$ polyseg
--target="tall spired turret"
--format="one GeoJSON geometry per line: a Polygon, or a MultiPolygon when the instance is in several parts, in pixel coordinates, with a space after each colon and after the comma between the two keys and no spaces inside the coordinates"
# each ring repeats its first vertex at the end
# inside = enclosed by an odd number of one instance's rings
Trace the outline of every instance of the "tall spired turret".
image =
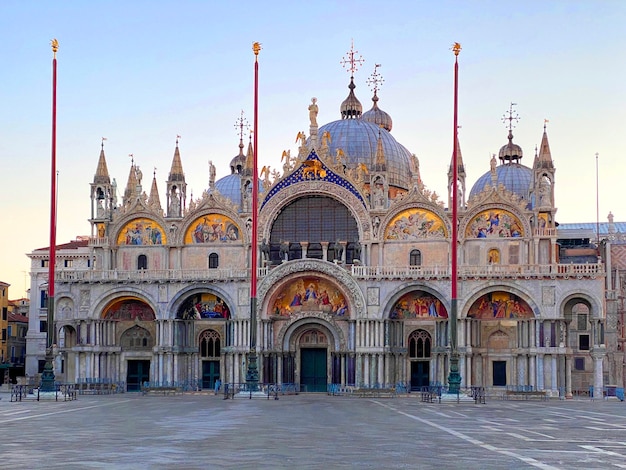
{"type": "Polygon", "coordinates": [[[175,150],[170,172],[167,182],[167,217],[172,218],[179,218],[183,216],[186,208],[186,184],[179,149],[179,142],[180,136],[177,136],[175,150]]]}

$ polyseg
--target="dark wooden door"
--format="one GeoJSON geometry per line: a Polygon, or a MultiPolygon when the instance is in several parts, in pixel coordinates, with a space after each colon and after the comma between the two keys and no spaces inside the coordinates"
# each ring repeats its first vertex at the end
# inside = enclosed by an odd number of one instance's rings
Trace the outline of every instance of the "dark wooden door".
{"type": "Polygon", "coordinates": [[[430,381],[429,378],[429,361],[412,361],[411,364],[411,390],[418,390],[422,387],[428,386],[430,381]]]}
{"type": "Polygon", "coordinates": [[[493,361],[493,386],[507,386],[506,373],[506,361],[493,361]]]}
{"type": "Polygon", "coordinates": [[[214,389],[216,380],[220,379],[220,365],[219,361],[202,361],[202,389],[214,389]]]}
{"type": "Polygon", "coordinates": [[[127,391],[130,392],[141,391],[141,383],[149,381],[150,367],[150,360],[129,360],[127,368],[127,391]]]}
{"type": "Polygon", "coordinates": [[[301,351],[301,378],[300,382],[302,391],[311,392],[327,392],[327,350],[324,348],[303,348],[301,351]]]}

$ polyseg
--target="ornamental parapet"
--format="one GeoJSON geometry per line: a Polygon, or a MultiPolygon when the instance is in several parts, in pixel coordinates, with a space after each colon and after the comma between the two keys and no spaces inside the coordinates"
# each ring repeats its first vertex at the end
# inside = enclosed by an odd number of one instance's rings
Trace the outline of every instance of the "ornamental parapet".
{"type": "MultiPolygon", "coordinates": [[[[250,279],[250,269],[217,269],[195,270],[174,269],[162,270],[135,270],[131,271],[113,270],[60,270],[56,272],[55,278],[56,282],[63,283],[114,283],[135,282],[139,283],[170,282],[245,281],[250,279]]],[[[259,277],[267,273],[267,268],[259,268],[259,277]]]]}
{"type": "MultiPolygon", "coordinates": [[[[465,280],[470,279],[560,279],[594,279],[599,276],[605,276],[604,264],[599,263],[587,263],[583,264],[520,265],[458,266],[458,277],[465,280]]],[[[379,280],[386,279],[395,279],[404,280],[417,279],[430,280],[451,279],[451,270],[449,266],[372,266],[352,265],[352,274],[355,278],[379,280]]]]}

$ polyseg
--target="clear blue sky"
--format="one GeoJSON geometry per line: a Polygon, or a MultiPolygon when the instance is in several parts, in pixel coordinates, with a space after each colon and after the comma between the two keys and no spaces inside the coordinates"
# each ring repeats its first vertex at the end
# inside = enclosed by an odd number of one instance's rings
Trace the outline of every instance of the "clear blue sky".
{"type": "Polygon", "coordinates": [[[625,120],[624,64],[626,9],[625,1],[368,1],[268,2],[157,1],[54,1],[3,0],[0,4],[0,37],[2,41],[0,103],[3,119],[0,128],[1,183],[0,280],[11,283],[10,298],[23,296],[29,264],[25,253],[49,244],[51,116],[51,38],[58,38],[58,127],[57,164],[59,179],[57,243],[90,234],[90,190],[103,136],[109,170],[123,192],[128,176],[131,152],[143,172],[147,191],[155,168],[162,201],[177,134],[188,187],[197,198],[208,185],[208,160],[216,163],[218,179],[229,173],[228,164],[238,151],[238,136],[234,125],[242,109],[253,123],[253,41],[260,41],[259,162],[278,169],[284,148],[296,153],[295,135],[301,130],[308,132],[308,105],[312,96],[318,97],[320,125],[339,118],[339,104],[347,96],[349,76],[340,64],[352,41],[365,62],[356,75],[357,95],[366,110],[371,106],[371,92],[365,83],[378,62],[385,81],[379,92],[379,106],[393,117],[395,138],[419,157],[423,183],[446,198],[447,171],[452,151],[453,41],[461,42],[459,100],[460,139],[469,188],[489,167],[489,156],[506,143],[507,132],[500,119],[513,101],[521,118],[513,135],[524,152],[523,164],[531,167],[535,146],[539,145],[545,118],[556,172],[557,221],[562,222],[596,222],[596,155],[598,151],[600,221],[612,210],[616,220],[626,220],[625,171],[626,142],[621,135],[625,120]]]}

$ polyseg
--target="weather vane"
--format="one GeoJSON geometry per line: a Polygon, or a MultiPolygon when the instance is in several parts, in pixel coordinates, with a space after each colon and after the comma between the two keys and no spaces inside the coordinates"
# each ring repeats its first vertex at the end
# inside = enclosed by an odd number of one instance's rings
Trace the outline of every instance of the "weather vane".
{"type": "Polygon", "coordinates": [[[176,145],[178,148],[179,140],[181,139],[181,135],[177,135],[176,138],[176,145]]]}
{"type": "Polygon", "coordinates": [[[240,140],[243,140],[244,131],[244,127],[247,131],[249,129],[249,125],[247,120],[244,116],[244,112],[242,109],[241,112],[239,119],[238,117],[235,124],[235,128],[238,128],[238,134],[240,138],[240,140]]]}
{"type": "Polygon", "coordinates": [[[509,110],[504,114],[501,120],[510,131],[512,131],[512,129],[516,127],[513,123],[513,121],[518,122],[520,118],[516,111],[514,111],[513,107],[517,105],[516,103],[511,103],[510,106],[509,110]]]}
{"type": "Polygon", "coordinates": [[[343,58],[341,62],[342,66],[348,70],[351,74],[352,77],[358,69],[365,61],[360,54],[357,58],[358,51],[354,50],[353,39],[351,42],[351,49],[347,53],[348,58],[343,58]]]}
{"type": "Polygon", "coordinates": [[[101,140],[101,147],[103,150],[104,146],[104,141],[108,140],[107,139],[106,137],[102,137],[101,140]]]}
{"type": "Polygon", "coordinates": [[[366,82],[375,95],[384,82],[383,78],[378,72],[378,68],[380,68],[382,64],[375,64],[374,72],[372,74],[367,80],[366,82]]]}
{"type": "Polygon", "coordinates": [[[458,56],[462,48],[460,43],[456,42],[452,44],[451,50],[454,52],[455,56],[458,56]]]}

